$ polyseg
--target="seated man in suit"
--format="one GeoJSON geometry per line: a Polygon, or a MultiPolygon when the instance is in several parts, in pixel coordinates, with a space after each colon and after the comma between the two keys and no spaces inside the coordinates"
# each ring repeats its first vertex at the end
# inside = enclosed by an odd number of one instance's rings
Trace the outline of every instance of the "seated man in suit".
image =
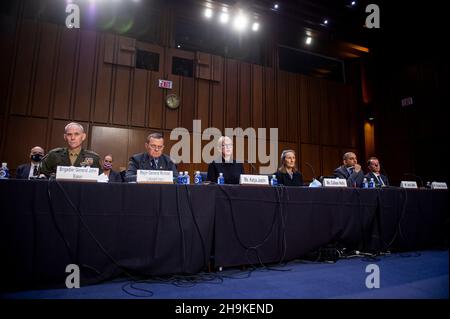
{"type": "Polygon", "coordinates": [[[34,177],[36,178],[39,176],[40,172],[40,167],[41,161],[45,154],[45,152],[43,148],[39,146],[36,146],[31,149],[30,154],[30,158],[31,162],[30,163],[22,164],[17,167],[16,174],[16,178],[19,179],[29,179],[34,177]]]}
{"type": "Polygon", "coordinates": [[[339,167],[334,170],[334,176],[340,178],[346,179],[349,187],[361,187],[364,178],[364,174],[360,166],[357,162],[357,158],[354,152],[348,152],[343,155],[343,165],[339,167]]]}
{"type": "Polygon", "coordinates": [[[53,149],[42,159],[41,172],[42,173],[49,177],[56,174],[57,166],[73,166],[82,167],[87,166],[101,169],[100,161],[100,157],[97,153],[82,148],[82,143],[86,138],[86,134],[82,125],[78,123],[72,122],[65,126],[64,140],[66,141],[67,147],[53,149]]]}
{"type": "Polygon", "coordinates": [[[129,162],[127,171],[125,175],[125,181],[127,182],[136,181],[137,175],[137,170],[169,170],[173,171],[174,178],[176,178],[178,174],[176,166],[172,161],[169,156],[162,153],[164,148],[164,142],[163,135],[159,133],[152,133],[147,136],[147,140],[145,144],[146,152],[133,155],[130,159],[129,162]]]}
{"type": "Polygon", "coordinates": [[[380,171],[381,165],[380,167],[379,160],[375,157],[370,157],[367,163],[369,172],[365,175],[365,176],[369,182],[372,177],[374,180],[376,188],[377,187],[382,187],[389,186],[389,182],[387,176],[381,174],[380,171]]]}
{"type": "Polygon", "coordinates": [[[123,182],[122,177],[120,173],[115,171],[112,169],[113,163],[113,159],[111,154],[106,154],[108,155],[105,155],[102,161],[103,166],[101,171],[100,172],[101,177],[99,176],[102,179],[106,182],[106,181],[111,182],[123,182]]]}

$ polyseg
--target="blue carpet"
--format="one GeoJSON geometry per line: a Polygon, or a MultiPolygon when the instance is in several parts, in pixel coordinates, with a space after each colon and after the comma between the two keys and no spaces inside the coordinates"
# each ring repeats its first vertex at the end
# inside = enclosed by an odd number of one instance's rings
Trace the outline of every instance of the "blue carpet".
{"type": "MultiPolygon", "coordinates": [[[[126,291],[151,299],[298,299],[321,299],[325,298],[338,299],[376,299],[381,298],[408,299],[412,298],[429,299],[448,299],[449,281],[449,260],[448,251],[424,251],[419,253],[395,254],[377,257],[376,261],[359,258],[341,259],[335,263],[317,263],[302,261],[294,261],[282,266],[273,266],[273,270],[260,268],[254,271],[230,270],[200,276],[196,282],[178,281],[179,286],[162,282],[142,283],[135,284],[134,287],[150,290],[153,294],[126,286],[126,291]],[[380,288],[368,289],[365,284],[367,275],[366,266],[370,264],[376,264],[380,271],[380,288]]],[[[26,291],[2,294],[1,298],[38,299],[105,299],[140,298],[130,295],[121,288],[128,282],[124,279],[96,285],[83,287],[76,289],[61,289],[26,291]]]]}

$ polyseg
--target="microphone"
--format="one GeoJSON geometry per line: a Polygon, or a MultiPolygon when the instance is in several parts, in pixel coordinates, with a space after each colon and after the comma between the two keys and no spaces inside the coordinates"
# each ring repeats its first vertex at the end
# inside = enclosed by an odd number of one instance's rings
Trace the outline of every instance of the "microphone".
{"type": "Polygon", "coordinates": [[[421,188],[423,188],[424,187],[423,180],[420,176],[410,173],[404,173],[403,175],[405,176],[409,176],[414,177],[414,178],[419,180],[421,184],[421,188]]]}
{"type": "Polygon", "coordinates": [[[253,176],[254,174],[254,172],[257,171],[255,166],[253,165],[254,164],[246,160],[244,160],[244,163],[249,164],[251,167],[251,172],[253,176]]]}
{"type": "Polygon", "coordinates": [[[313,178],[314,180],[316,175],[313,167],[310,163],[306,162],[305,161],[305,165],[306,165],[310,168],[313,175],[313,178]]]}
{"type": "Polygon", "coordinates": [[[313,176],[311,183],[310,182],[309,187],[321,187],[322,185],[322,183],[315,178],[315,172],[313,167],[310,163],[306,162],[305,161],[305,165],[306,165],[311,169],[313,176]]]}

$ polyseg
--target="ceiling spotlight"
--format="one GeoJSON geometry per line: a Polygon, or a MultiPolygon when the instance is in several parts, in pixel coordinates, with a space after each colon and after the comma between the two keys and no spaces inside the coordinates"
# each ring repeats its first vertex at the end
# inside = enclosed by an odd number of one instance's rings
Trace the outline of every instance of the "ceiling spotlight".
{"type": "Polygon", "coordinates": [[[276,2],[273,6],[273,7],[275,10],[279,8],[279,6],[276,2]]]}
{"type": "Polygon", "coordinates": [[[352,1],[351,4],[352,6],[356,5],[356,1],[352,1]]]}
{"type": "Polygon", "coordinates": [[[246,16],[241,13],[237,15],[233,22],[233,26],[236,30],[241,31],[242,31],[246,28],[248,23],[248,19],[247,16],[246,16]]]}
{"type": "Polygon", "coordinates": [[[204,12],[204,16],[207,18],[211,18],[213,16],[213,12],[212,9],[208,8],[206,8],[204,12]]]}
{"type": "Polygon", "coordinates": [[[328,20],[326,18],[323,22],[323,24],[327,25],[328,24],[328,20]]]}
{"type": "Polygon", "coordinates": [[[305,43],[308,45],[310,45],[312,42],[312,37],[308,36],[306,39],[305,43]]]}
{"type": "Polygon", "coordinates": [[[252,25],[252,31],[258,31],[259,29],[259,23],[258,22],[254,22],[252,25]]]}
{"type": "Polygon", "coordinates": [[[227,12],[223,12],[220,14],[219,21],[224,24],[228,23],[229,19],[229,14],[227,12]]]}
{"type": "Polygon", "coordinates": [[[181,45],[179,44],[178,43],[177,48],[181,48],[181,45]]]}

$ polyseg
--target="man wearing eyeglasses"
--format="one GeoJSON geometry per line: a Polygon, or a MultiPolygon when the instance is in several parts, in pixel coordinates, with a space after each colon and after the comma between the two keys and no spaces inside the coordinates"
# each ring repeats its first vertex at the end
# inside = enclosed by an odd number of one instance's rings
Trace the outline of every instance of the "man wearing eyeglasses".
{"type": "Polygon", "coordinates": [[[369,180],[373,177],[376,187],[382,187],[389,186],[389,184],[388,177],[380,173],[381,166],[380,165],[378,158],[374,157],[370,157],[367,162],[369,171],[366,175],[365,177],[369,180]]]}
{"type": "Polygon", "coordinates": [[[172,161],[169,156],[163,154],[164,144],[164,139],[162,134],[158,133],[153,133],[147,136],[147,140],[145,144],[146,152],[133,155],[130,159],[128,164],[128,168],[125,177],[126,182],[136,181],[137,174],[137,170],[169,170],[173,171],[173,175],[175,178],[178,174],[176,166],[172,161]]]}

